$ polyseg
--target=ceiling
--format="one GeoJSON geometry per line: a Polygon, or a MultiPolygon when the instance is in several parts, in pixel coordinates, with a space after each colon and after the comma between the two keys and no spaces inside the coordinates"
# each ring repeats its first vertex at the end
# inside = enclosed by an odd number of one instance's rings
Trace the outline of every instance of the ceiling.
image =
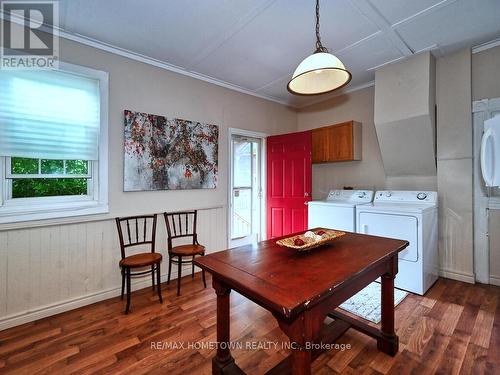
{"type": "MultiPolygon", "coordinates": [[[[71,35],[77,35],[128,51],[138,56],[150,58],[175,70],[262,97],[300,107],[329,97],[296,97],[287,92],[286,85],[294,69],[314,49],[314,0],[105,0],[60,0],[60,27],[71,35]]],[[[321,32],[323,44],[341,59],[353,75],[352,82],[343,90],[351,90],[368,85],[374,80],[374,71],[377,67],[429,49],[438,57],[464,47],[468,47],[500,37],[500,0],[321,0],[321,32]]]]}

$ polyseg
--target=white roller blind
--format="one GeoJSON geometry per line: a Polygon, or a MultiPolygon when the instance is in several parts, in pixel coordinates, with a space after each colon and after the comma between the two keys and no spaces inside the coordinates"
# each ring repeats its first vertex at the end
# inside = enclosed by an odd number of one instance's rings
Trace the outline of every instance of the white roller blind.
{"type": "Polygon", "coordinates": [[[98,160],[98,140],[100,124],[100,113],[99,80],[59,71],[0,71],[0,156],[9,156],[52,159],[75,159],[98,160]]]}

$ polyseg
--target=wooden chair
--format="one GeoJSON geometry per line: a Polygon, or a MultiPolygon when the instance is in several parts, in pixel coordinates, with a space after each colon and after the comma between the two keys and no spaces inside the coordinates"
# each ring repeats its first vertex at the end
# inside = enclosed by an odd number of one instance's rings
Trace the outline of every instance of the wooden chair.
{"type": "Polygon", "coordinates": [[[155,270],[157,279],[157,292],[159,297],[160,303],[162,303],[160,266],[162,259],[162,255],[155,252],[155,245],[157,214],[149,215],[115,218],[118,231],[121,251],[121,260],[119,264],[122,276],[121,297],[123,300],[125,281],[127,286],[127,301],[125,314],[128,314],[130,306],[131,284],[131,276],[145,275],[151,272],[153,292],[155,289],[155,270]],[[126,257],[126,250],[131,247],[142,246],[147,246],[148,244],[150,248],[150,252],[134,254],[126,257]],[[131,270],[144,268],[150,266],[149,270],[131,273],[131,270]],[[126,237],[124,237],[124,231],[126,231],[126,237]]]}
{"type": "MultiPolygon", "coordinates": [[[[167,285],[170,283],[172,263],[177,264],[178,268],[177,291],[177,296],[181,295],[180,294],[181,276],[182,264],[192,264],[192,276],[194,279],[194,260],[196,255],[204,256],[206,248],[198,243],[197,234],[197,210],[192,211],[165,213],[164,214],[168,237],[167,241],[169,257],[169,264],[167,285]],[[173,240],[187,237],[192,237],[192,244],[173,246],[173,240]],[[190,260],[184,260],[187,256],[190,260]]],[[[202,276],[205,289],[206,287],[205,270],[202,270],[202,276]]]]}

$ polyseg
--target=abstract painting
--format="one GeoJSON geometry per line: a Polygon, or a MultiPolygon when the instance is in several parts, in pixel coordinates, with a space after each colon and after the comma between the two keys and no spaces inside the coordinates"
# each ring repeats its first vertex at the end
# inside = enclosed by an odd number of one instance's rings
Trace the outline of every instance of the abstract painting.
{"type": "Polygon", "coordinates": [[[216,188],[218,168],[218,127],[214,125],[180,119],[171,119],[161,116],[125,110],[124,126],[125,130],[124,147],[124,191],[168,190],[183,189],[203,189],[216,188]]]}

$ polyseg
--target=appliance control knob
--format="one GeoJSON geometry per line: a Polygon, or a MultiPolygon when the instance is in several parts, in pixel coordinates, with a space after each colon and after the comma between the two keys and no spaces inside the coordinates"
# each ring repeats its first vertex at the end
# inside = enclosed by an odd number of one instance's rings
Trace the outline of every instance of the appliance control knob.
{"type": "Polygon", "coordinates": [[[421,200],[425,200],[427,198],[427,194],[422,192],[423,193],[418,193],[417,195],[417,199],[421,200]]]}
{"type": "Polygon", "coordinates": [[[387,197],[391,197],[392,195],[392,193],[390,192],[386,192],[385,195],[387,197]]]}
{"type": "Polygon", "coordinates": [[[364,198],[366,196],[366,192],[361,192],[358,194],[358,198],[364,198]]]}

